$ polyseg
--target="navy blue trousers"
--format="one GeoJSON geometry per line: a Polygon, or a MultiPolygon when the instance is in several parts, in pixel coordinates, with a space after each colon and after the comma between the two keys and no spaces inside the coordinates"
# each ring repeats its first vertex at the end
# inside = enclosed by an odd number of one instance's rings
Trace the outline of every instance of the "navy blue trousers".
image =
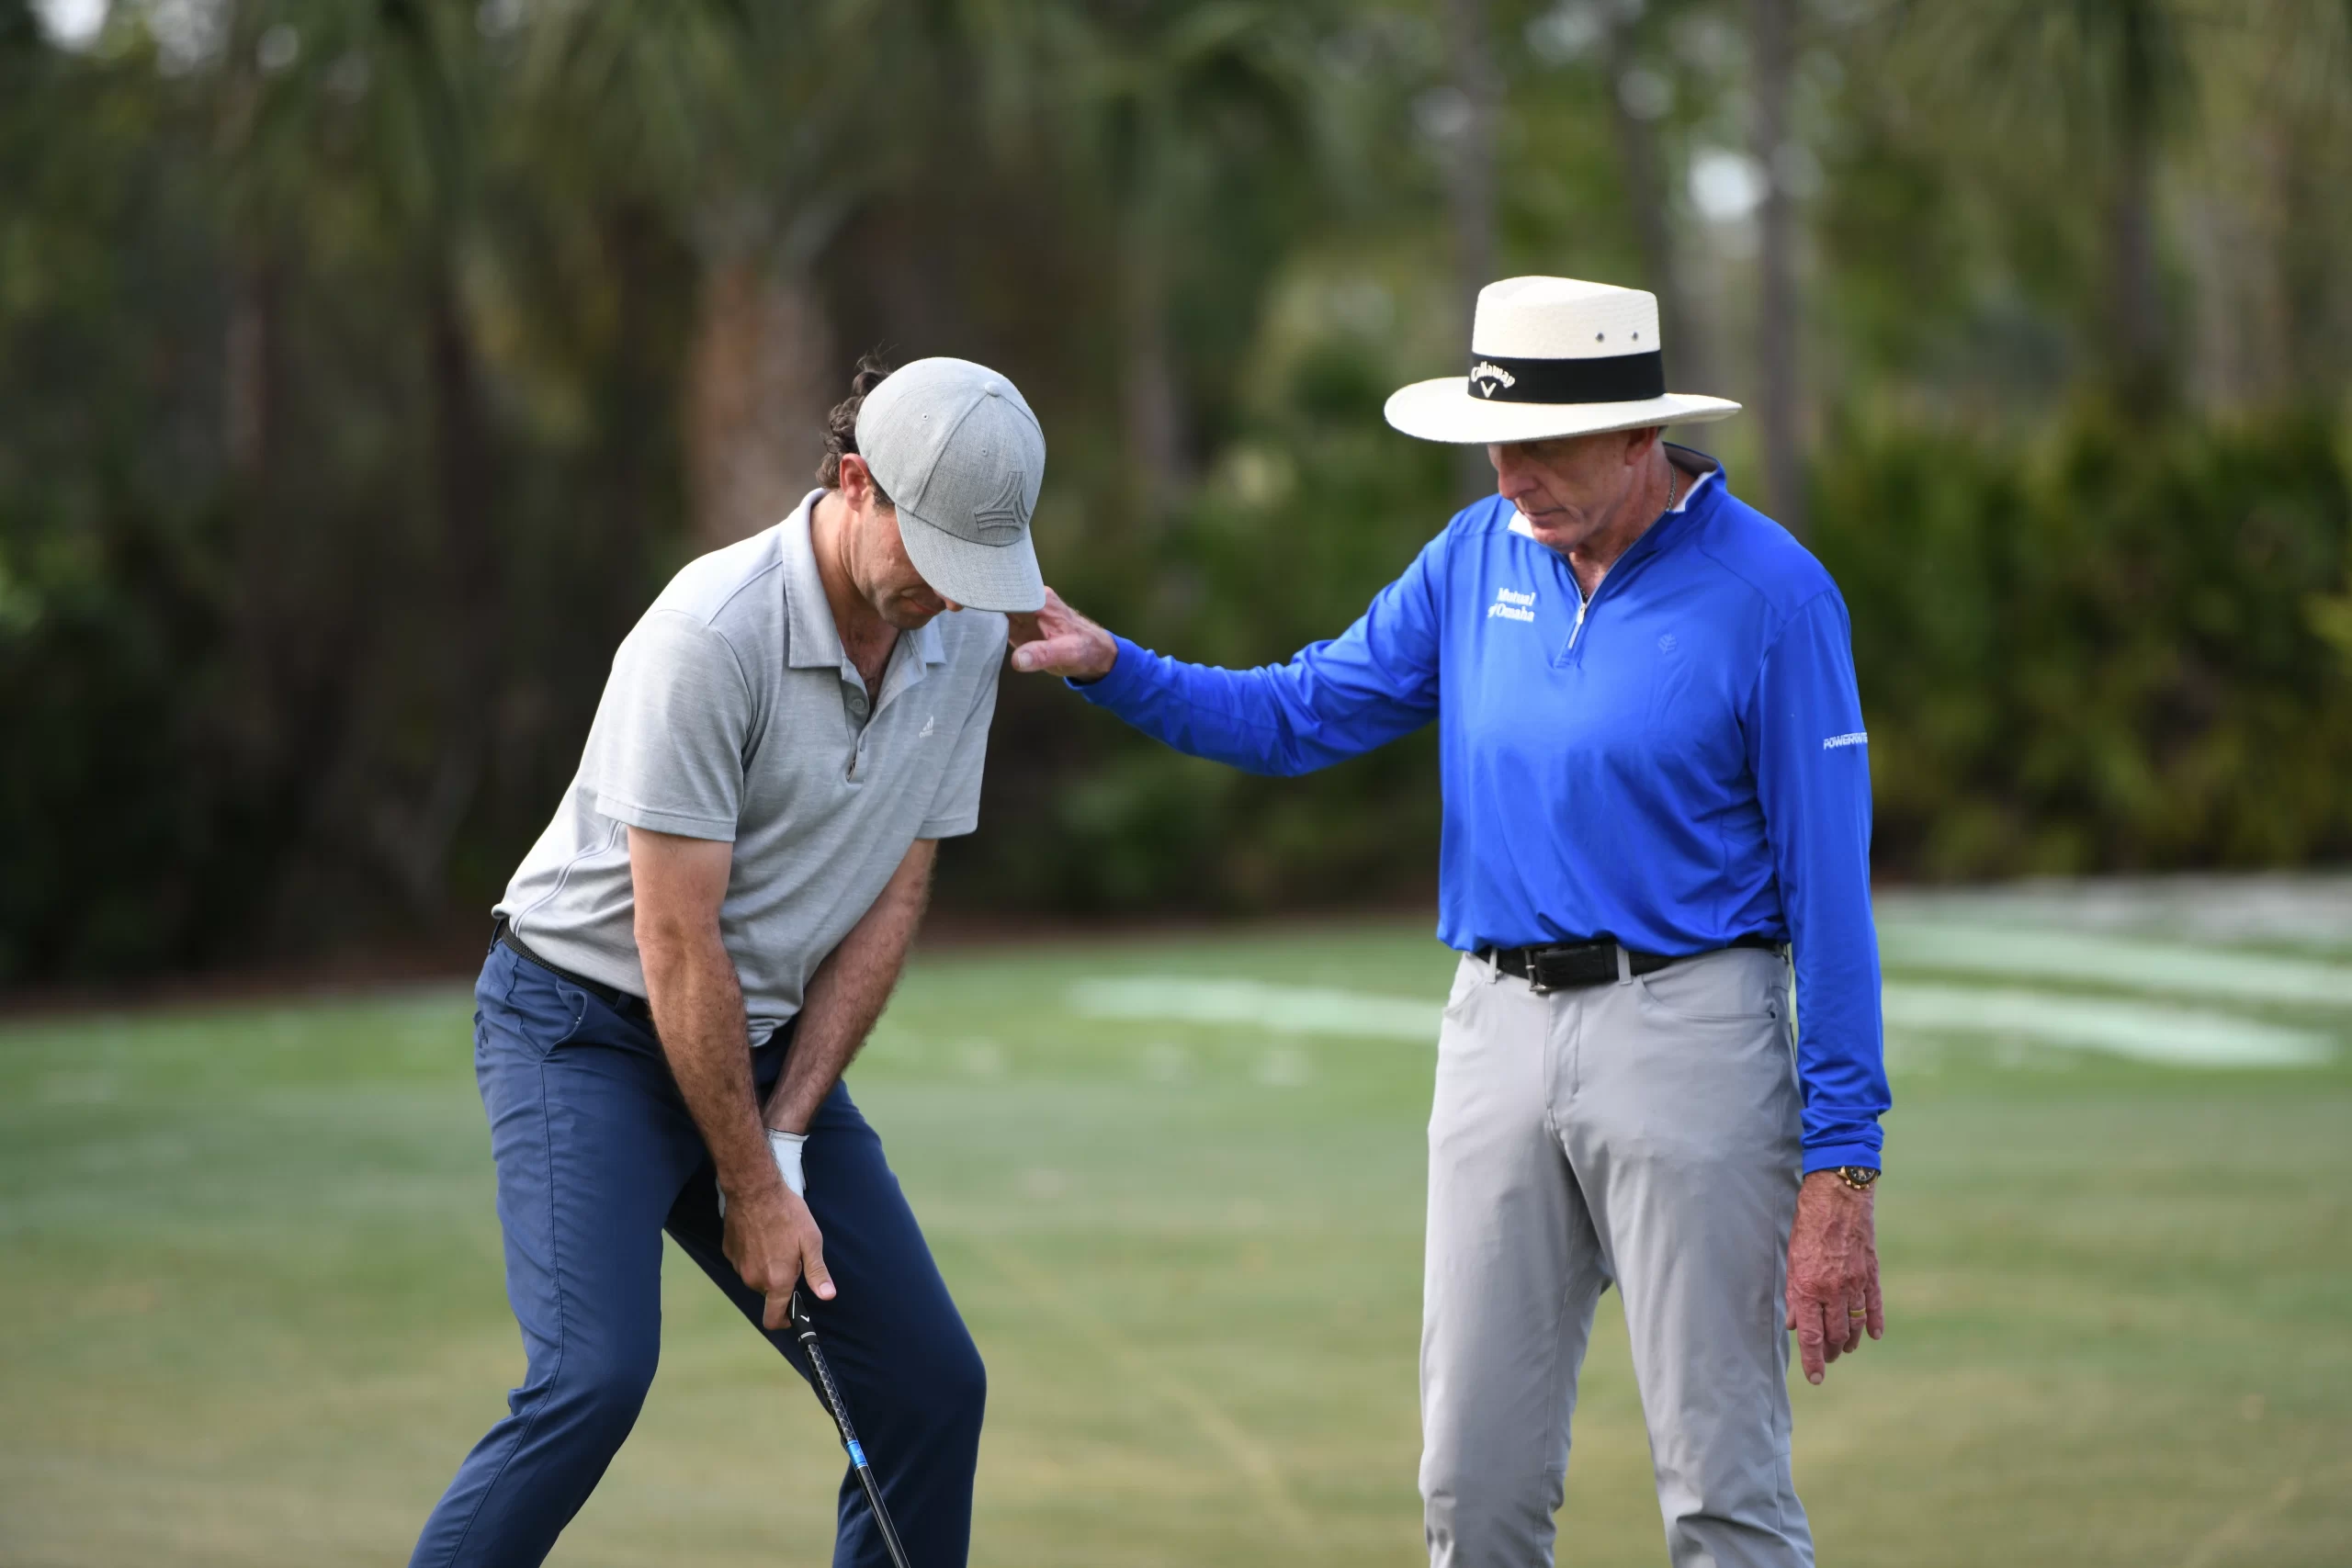
{"type": "MultiPolygon", "coordinates": [[[[508,1395],[509,1412],[471,1451],[424,1529],[412,1567],[537,1565],[594,1489],[633,1425],[654,1374],[659,1353],[662,1236],[665,1231],[758,1327],[763,1305],[723,1256],[714,1167],[650,1030],[502,946],[492,946],[477,987],[476,1067],[492,1133],[509,1295],[528,1353],[526,1382],[508,1395]]],[[[816,1112],[804,1152],[809,1201],[839,1293],[833,1303],[811,1302],[811,1314],[910,1556],[918,1568],[957,1568],[967,1561],[973,1483],[985,1393],[984,1370],[874,1132],[839,1085],[816,1112]]],[[[888,1563],[857,1482],[844,1462],[833,1561],[838,1568],[888,1563]]],[[[787,1045],[775,1042],[754,1054],[755,1077],[763,1089],[776,1081],[787,1045]]],[[[809,1371],[787,1332],[765,1336],[805,1379],[809,1371]]]]}

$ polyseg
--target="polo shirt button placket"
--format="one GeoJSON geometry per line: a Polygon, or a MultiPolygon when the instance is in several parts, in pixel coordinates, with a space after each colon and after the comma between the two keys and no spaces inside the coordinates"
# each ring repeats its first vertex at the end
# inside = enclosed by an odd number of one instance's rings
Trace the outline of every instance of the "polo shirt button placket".
{"type": "Polygon", "coordinates": [[[845,692],[846,705],[856,733],[846,777],[853,782],[858,781],[862,772],[869,729],[868,696],[862,689],[852,687],[845,692]]]}

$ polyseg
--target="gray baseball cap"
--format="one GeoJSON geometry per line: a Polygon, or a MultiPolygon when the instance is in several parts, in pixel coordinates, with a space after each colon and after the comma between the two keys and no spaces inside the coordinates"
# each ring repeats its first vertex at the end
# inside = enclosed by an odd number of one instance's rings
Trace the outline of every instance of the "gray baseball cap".
{"type": "Polygon", "coordinates": [[[910,561],[936,592],[963,605],[1001,612],[1035,612],[1045,605],[1044,584],[1030,536],[1030,522],[1042,483],[1046,455],[1042,427],[1011,381],[983,366],[954,357],[915,360],[893,373],[864,398],[856,423],[856,445],[880,486],[896,503],[902,538],[910,561]]]}

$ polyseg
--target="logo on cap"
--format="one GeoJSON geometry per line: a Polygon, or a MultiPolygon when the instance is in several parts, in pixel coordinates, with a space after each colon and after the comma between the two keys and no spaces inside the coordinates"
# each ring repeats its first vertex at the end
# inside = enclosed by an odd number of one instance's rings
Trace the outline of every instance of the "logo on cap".
{"type": "Polygon", "coordinates": [[[1029,521],[1029,510],[1021,472],[1014,468],[1007,471],[1002,488],[993,500],[974,510],[975,529],[980,542],[992,546],[1009,546],[1020,538],[1029,521]]]}
{"type": "Polygon", "coordinates": [[[1491,398],[1498,385],[1506,388],[1515,386],[1515,378],[1509,370],[1487,361],[1482,361],[1471,367],[1470,381],[1482,397],[1491,398]]]}

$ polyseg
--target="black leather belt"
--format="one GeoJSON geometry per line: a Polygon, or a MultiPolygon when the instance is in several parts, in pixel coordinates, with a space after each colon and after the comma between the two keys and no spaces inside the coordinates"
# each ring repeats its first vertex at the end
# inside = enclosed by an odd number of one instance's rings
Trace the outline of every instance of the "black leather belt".
{"type": "MultiPolygon", "coordinates": [[[[1619,976],[1617,942],[1605,941],[1550,944],[1503,949],[1481,948],[1476,955],[1494,964],[1502,973],[1528,980],[1537,993],[1588,987],[1615,982],[1619,976]]],[[[1692,955],[1675,956],[1626,951],[1629,972],[1636,976],[1653,973],[1692,955]]],[[[1779,952],[1784,944],[1761,935],[1745,935],[1725,945],[1730,948],[1750,948],[1779,952]]]]}
{"type": "Polygon", "coordinates": [[[651,1024],[650,1007],[644,998],[557,966],[537,954],[515,935],[503,915],[494,920],[493,940],[524,959],[601,1001],[620,1014],[651,1024]]]}

